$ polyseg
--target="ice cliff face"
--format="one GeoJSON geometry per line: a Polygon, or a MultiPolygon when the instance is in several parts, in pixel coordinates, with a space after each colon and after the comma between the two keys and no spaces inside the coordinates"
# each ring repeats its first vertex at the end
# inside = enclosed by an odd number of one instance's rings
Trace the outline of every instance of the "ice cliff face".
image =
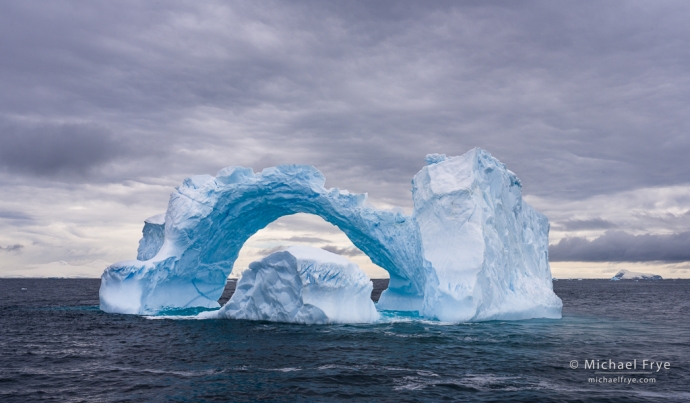
{"type": "Polygon", "coordinates": [[[371,299],[372,283],[357,265],[340,256],[320,249],[302,246],[293,246],[284,251],[276,252],[257,262],[253,262],[243,274],[231,299],[219,311],[203,312],[200,317],[258,320],[311,324],[346,323],[371,323],[378,319],[379,315],[371,299]]]}
{"type": "Polygon", "coordinates": [[[447,321],[476,321],[500,319],[524,319],[537,317],[560,318],[562,303],[552,290],[552,280],[548,259],[548,219],[522,200],[520,182],[516,175],[485,151],[474,149],[460,157],[448,158],[437,155],[427,157],[428,164],[413,178],[414,219],[419,228],[424,260],[428,266],[423,315],[447,321]]]}
{"type": "Polygon", "coordinates": [[[137,260],[146,260],[150,259],[156,255],[162,246],[164,239],[164,234],[165,214],[159,214],[145,220],[143,231],[142,229],[143,236],[139,243],[137,258],[137,260]]]}
{"type": "Polygon", "coordinates": [[[102,310],[109,312],[142,314],[154,313],[166,308],[215,307],[240,249],[249,237],[281,216],[298,213],[314,214],[337,226],[374,262],[389,272],[392,281],[377,304],[379,309],[415,311],[426,317],[449,321],[472,321],[498,319],[560,318],[562,303],[553,293],[548,258],[548,220],[522,200],[520,183],[516,176],[486,151],[475,148],[462,156],[450,158],[436,154],[427,156],[427,164],[413,179],[413,216],[370,208],[364,204],[366,196],[323,187],[326,178],[312,166],[293,165],[269,168],[255,175],[251,169],[239,167],[224,168],[214,177],[205,175],[189,178],[172,194],[165,218],[163,243],[158,231],[145,229],[137,261],[123,261],[110,266],[103,274],[100,296],[102,310]]]}

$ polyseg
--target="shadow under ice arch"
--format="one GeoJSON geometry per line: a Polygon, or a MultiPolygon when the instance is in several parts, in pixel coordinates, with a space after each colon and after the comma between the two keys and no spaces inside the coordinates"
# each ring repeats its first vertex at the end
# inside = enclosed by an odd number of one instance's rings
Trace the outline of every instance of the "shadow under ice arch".
{"type": "Polygon", "coordinates": [[[297,213],[315,214],[342,230],[355,245],[390,274],[389,288],[382,294],[378,304],[379,309],[414,311],[425,317],[449,321],[476,321],[498,319],[561,318],[562,301],[553,293],[548,256],[548,219],[522,200],[520,180],[486,151],[476,148],[461,156],[449,158],[436,154],[427,156],[427,165],[412,179],[413,215],[374,209],[365,203],[366,195],[325,188],[325,177],[311,165],[288,165],[269,168],[255,174],[250,168],[234,167],[222,169],[215,177],[204,175],[188,178],[171,196],[166,214],[147,220],[137,260],[119,262],[108,267],[103,274],[100,292],[101,309],[108,312],[139,314],[156,313],[168,308],[215,307],[243,244],[255,233],[280,217],[297,213]]]}
{"type": "Polygon", "coordinates": [[[165,308],[216,307],[234,263],[244,243],[254,234],[282,216],[305,213],[317,215],[342,230],[355,245],[390,274],[390,285],[379,301],[380,307],[403,310],[421,310],[426,279],[421,256],[418,230],[410,217],[397,212],[381,211],[365,206],[366,195],[324,188],[325,178],[314,166],[286,165],[266,169],[257,175],[249,168],[231,167],[221,170],[216,177],[202,175],[189,178],[171,196],[167,215],[146,222],[137,260],[115,263],[104,275],[104,283],[115,283],[117,287],[101,288],[101,306],[105,311],[136,314],[153,313],[165,308]]]}

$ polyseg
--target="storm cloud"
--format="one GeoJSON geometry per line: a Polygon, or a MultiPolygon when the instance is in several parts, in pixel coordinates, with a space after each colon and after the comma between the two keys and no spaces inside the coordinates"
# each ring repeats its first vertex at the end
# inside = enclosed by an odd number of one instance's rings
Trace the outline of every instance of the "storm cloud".
{"type": "Polygon", "coordinates": [[[287,249],[287,246],[280,245],[274,247],[258,250],[258,255],[262,256],[266,256],[276,252],[283,251],[287,249]]]}
{"type": "Polygon", "coordinates": [[[332,245],[326,245],[321,248],[329,252],[344,256],[360,256],[365,254],[362,251],[354,247],[339,247],[332,245]]]}
{"type": "Polygon", "coordinates": [[[566,230],[571,231],[585,230],[600,229],[609,229],[617,227],[617,225],[609,221],[599,218],[594,218],[596,219],[580,220],[574,219],[565,221],[558,224],[558,226],[562,227],[566,230]]]}
{"type": "Polygon", "coordinates": [[[0,210],[0,219],[4,219],[16,221],[31,221],[32,219],[33,218],[29,215],[20,211],[14,211],[0,210]]]}
{"type": "Polygon", "coordinates": [[[293,237],[286,238],[285,241],[296,242],[318,243],[324,243],[329,242],[327,239],[318,237],[304,236],[291,236],[293,237]]]}
{"type": "Polygon", "coordinates": [[[378,188],[381,196],[404,201],[410,178],[420,167],[427,152],[458,155],[477,145],[488,149],[517,172],[530,193],[579,197],[638,186],[686,183],[686,170],[673,162],[690,152],[688,116],[690,50],[677,39],[690,33],[682,12],[690,9],[686,2],[662,3],[654,7],[645,2],[580,2],[557,6],[550,2],[484,3],[349,2],[345,5],[314,2],[224,3],[89,3],[3,2],[0,15],[0,81],[4,90],[0,102],[8,119],[32,119],[48,127],[20,135],[10,130],[9,142],[17,151],[3,151],[4,165],[27,174],[44,174],[55,169],[84,169],[121,153],[110,135],[161,155],[153,159],[144,158],[113,181],[174,172],[213,172],[223,166],[239,163],[260,168],[278,163],[297,162],[314,164],[350,187],[378,188]],[[80,122],[78,127],[48,124],[55,121],[80,122]],[[32,141],[37,150],[24,145],[32,141]]]}
{"type": "Polygon", "coordinates": [[[115,136],[107,130],[95,125],[62,124],[60,125],[39,125],[34,127],[0,126],[0,141],[3,145],[0,149],[0,166],[6,168],[11,172],[21,172],[45,176],[66,172],[86,174],[92,167],[103,164],[125,153],[127,149],[126,144],[117,140],[115,136]]]}
{"type": "MultiPolygon", "coordinates": [[[[377,206],[412,208],[410,179],[423,166],[426,153],[459,155],[476,146],[489,150],[521,178],[525,199],[538,201],[553,223],[552,239],[599,236],[611,229],[633,233],[684,233],[690,230],[684,191],[690,187],[686,158],[690,151],[690,90],[689,3],[684,1],[470,2],[359,1],[339,2],[297,1],[117,2],[37,1],[0,2],[0,55],[0,210],[23,214],[33,220],[0,219],[0,241],[36,245],[34,258],[62,260],[64,255],[113,261],[132,257],[112,245],[136,244],[142,219],[164,210],[171,189],[191,174],[214,174],[224,166],[243,165],[258,170],[281,163],[313,164],[326,175],[327,185],[367,194],[377,206]],[[638,190],[654,196],[635,205],[629,202],[631,192],[638,190]],[[568,206],[597,199],[578,215],[568,206]],[[628,206],[628,216],[617,213],[620,205],[628,206]]],[[[625,238],[625,242],[652,242],[652,238],[625,238]]],[[[580,256],[558,250],[555,256],[580,256]]],[[[326,240],[317,232],[301,231],[326,240]]]]}
{"type": "Polygon", "coordinates": [[[19,244],[15,244],[13,245],[9,245],[5,247],[1,246],[0,247],[0,252],[13,252],[17,253],[21,252],[24,247],[23,245],[19,244]]]}
{"type": "Polygon", "coordinates": [[[549,247],[549,260],[554,261],[615,262],[647,262],[651,261],[672,262],[690,261],[690,232],[666,235],[654,235],[650,234],[634,235],[621,231],[608,231],[603,235],[591,241],[580,237],[572,237],[564,238],[558,243],[549,247]]]}
{"type": "MultiPolygon", "coordinates": [[[[365,254],[355,247],[340,247],[333,245],[325,245],[320,248],[332,253],[344,256],[361,256],[365,254]]],[[[286,250],[287,246],[280,245],[274,247],[260,250],[258,254],[262,256],[268,255],[275,252],[286,250]]]]}

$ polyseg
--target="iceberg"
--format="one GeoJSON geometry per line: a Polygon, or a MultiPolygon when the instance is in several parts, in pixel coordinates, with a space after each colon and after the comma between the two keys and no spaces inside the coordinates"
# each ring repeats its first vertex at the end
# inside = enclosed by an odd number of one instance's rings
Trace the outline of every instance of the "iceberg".
{"type": "Polygon", "coordinates": [[[663,280],[662,276],[654,274],[647,273],[643,273],[635,272],[623,269],[616,274],[611,278],[611,281],[628,280],[663,280]]]}
{"type": "Polygon", "coordinates": [[[220,310],[200,313],[199,318],[217,318],[240,319],[310,324],[353,323],[371,323],[379,319],[379,315],[371,298],[373,283],[358,266],[345,258],[321,249],[304,246],[293,246],[284,251],[274,252],[260,261],[251,263],[238,282],[236,290],[232,297],[220,310]]]}
{"type": "MultiPolygon", "coordinates": [[[[219,308],[218,300],[242,246],[250,236],[282,216],[298,213],[318,215],[344,232],[354,245],[390,274],[389,287],[382,294],[377,305],[380,310],[413,311],[426,318],[454,322],[561,317],[562,301],[553,293],[548,254],[549,221],[522,199],[520,181],[507,167],[486,151],[476,148],[456,158],[434,153],[427,156],[427,164],[412,180],[413,214],[406,215],[398,211],[378,210],[366,203],[366,194],[354,194],[334,188],[325,189],[325,176],[314,167],[305,165],[286,165],[263,169],[259,174],[245,167],[225,167],[216,176],[202,175],[186,179],[171,196],[165,216],[146,220],[137,260],[118,262],[108,267],[102,275],[100,294],[100,309],[112,313],[153,314],[171,308],[219,308]]],[[[249,309],[250,304],[237,305],[238,310],[249,309]]]]}
{"type": "Polygon", "coordinates": [[[427,156],[427,165],[413,178],[414,219],[419,228],[424,260],[429,274],[425,286],[423,315],[445,321],[479,321],[561,317],[562,302],[553,292],[552,278],[548,258],[548,220],[523,200],[521,194],[522,184],[515,174],[484,150],[474,149],[460,157],[446,158],[442,155],[427,156]]]}
{"type": "Polygon", "coordinates": [[[3,272],[3,277],[12,278],[88,278],[92,279],[99,278],[103,271],[103,267],[111,263],[99,259],[82,265],[73,264],[63,261],[55,261],[43,264],[36,264],[23,268],[16,269],[3,272]]]}

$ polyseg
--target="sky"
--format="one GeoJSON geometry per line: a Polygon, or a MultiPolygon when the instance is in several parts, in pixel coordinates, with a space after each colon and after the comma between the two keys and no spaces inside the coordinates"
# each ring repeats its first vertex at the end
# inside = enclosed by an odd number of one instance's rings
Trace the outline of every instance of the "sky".
{"type": "MultiPolygon", "coordinates": [[[[134,258],[144,219],[165,211],[170,193],[189,175],[215,173],[225,166],[242,165],[258,171],[277,164],[313,164],[327,176],[327,186],[367,194],[376,207],[412,210],[410,178],[423,167],[426,153],[460,155],[477,146],[489,151],[522,179],[524,199],[550,219],[550,262],[555,277],[609,277],[624,268],[675,277],[690,277],[690,46],[689,1],[562,1],[336,2],[306,1],[102,2],[21,0],[0,3],[0,276],[99,276],[106,264],[134,258]]],[[[385,276],[336,228],[317,217],[300,215],[280,219],[247,241],[233,274],[270,250],[293,243],[309,244],[342,253],[358,262],[373,277],[385,276]]]]}

